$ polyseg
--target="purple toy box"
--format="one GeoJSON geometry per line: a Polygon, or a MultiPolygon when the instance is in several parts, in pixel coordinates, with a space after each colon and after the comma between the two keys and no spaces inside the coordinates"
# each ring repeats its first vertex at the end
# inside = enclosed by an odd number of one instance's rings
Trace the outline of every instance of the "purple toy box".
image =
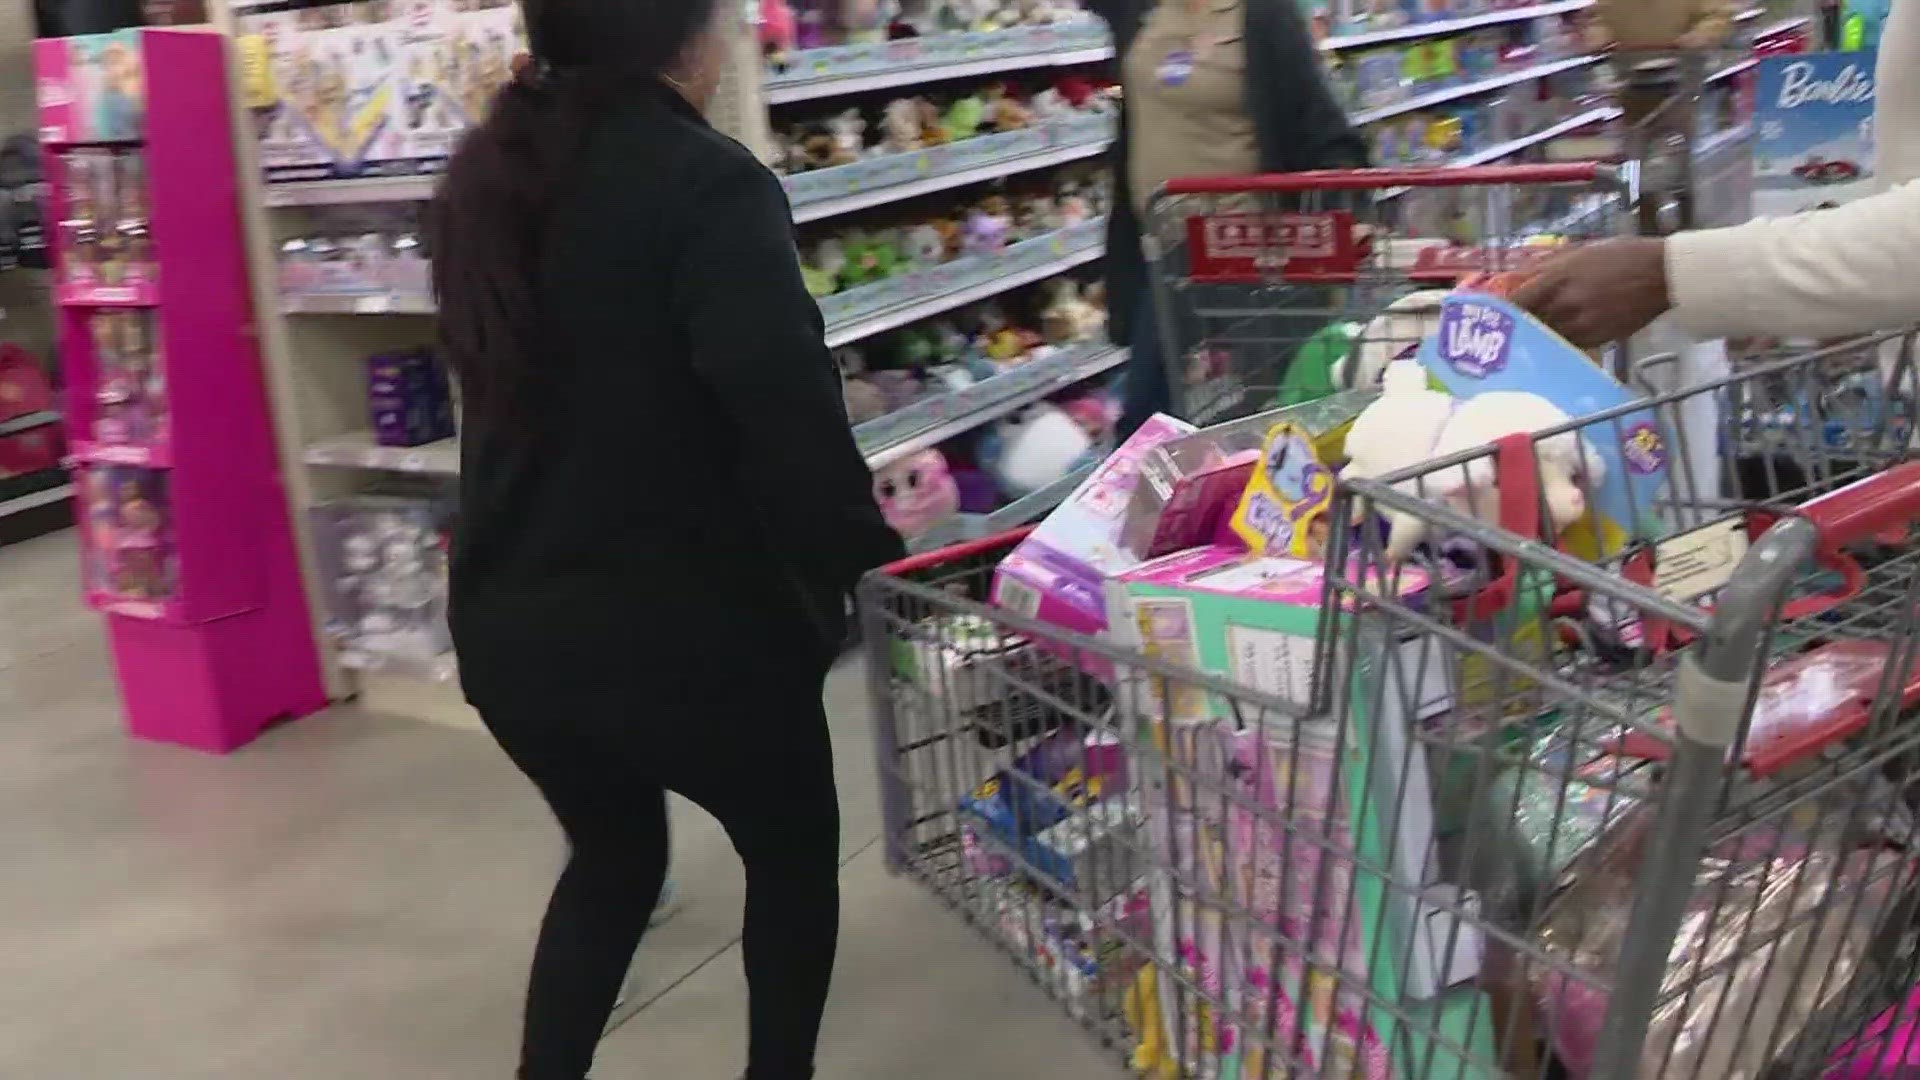
{"type": "MultiPolygon", "coordinates": [[[[1120,546],[1119,536],[1138,477],[1139,462],[1149,449],[1197,430],[1191,424],[1156,413],[1004,559],[994,574],[993,602],[1006,609],[1080,633],[1096,635],[1106,629],[1104,580],[1136,565],[1139,560],[1120,546]]],[[[1082,657],[1089,672],[1106,678],[1112,667],[1101,657],[1082,657]]],[[[1035,643],[1051,652],[1069,653],[1067,645],[1042,639],[1035,643]]]]}
{"type": "Polygon", "coordinates": [[[414,447],[454,436],[451,395],[446,374],[430,351],[421,349],[406,352],[376,355],[369,360],[369,394],[370,416],[375,441],[380,446],[414,447]]]}

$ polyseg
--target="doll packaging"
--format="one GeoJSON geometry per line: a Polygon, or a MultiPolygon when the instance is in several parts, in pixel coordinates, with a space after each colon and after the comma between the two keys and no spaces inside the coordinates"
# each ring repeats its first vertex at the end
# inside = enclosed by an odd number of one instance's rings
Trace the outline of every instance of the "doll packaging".
{"type": "MultiPolygon", "coordinates": [[[[1139,561],[1120,545],[1120,533],[1138,476],[1140,459],[1151,448],[1196,430],[1191,424],[1157,413],[1091,474],[1070,497],[1043,520],[1001,563],[993,575],[992,600],[1000,607],[1083,634],[1097,635],[1107,628],[1103,583],[1108,577],[1131,568],[1139,561]]],[[[1084,656],[1078,659],[1097,676],[1111,673],[1103,657],[1084,656]]],[[[1068,652],[1066,645],[1041,639],[1035,642],[1050,651],[1068,652]]]]}

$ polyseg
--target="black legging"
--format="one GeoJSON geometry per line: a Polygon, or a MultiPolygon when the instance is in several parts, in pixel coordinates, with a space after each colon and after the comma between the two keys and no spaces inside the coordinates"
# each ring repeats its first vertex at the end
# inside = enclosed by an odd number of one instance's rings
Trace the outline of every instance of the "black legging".
{"type": "Polygon", "coordinates": [[[520,1070],[520,1080],[581,1080],[584,1076],[664,880],[669,860],[665,791],[677,791],[712,814],[722,823],[745,866],[744,964],[750,991],[749,1080],[805,1080],[813,1075],[813,1056],[835,956],[838,921],[838,807],[820,679],[772,679],[742,672],[731,687],[710,687],[693,701],[675,701],[681,694],[571,696],[534,707],[482,707],[482,718],[507,753],[539,788],[566,832],[573,849],[546,911],[530,976],[520,1070]]]}

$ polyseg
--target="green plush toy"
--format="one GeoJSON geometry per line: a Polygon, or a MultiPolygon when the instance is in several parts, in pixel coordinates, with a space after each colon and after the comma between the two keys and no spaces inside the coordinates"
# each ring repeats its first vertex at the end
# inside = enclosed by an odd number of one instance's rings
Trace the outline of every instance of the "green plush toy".
{"type": "Polygon", "coordinates": [[[1348,356],[1364,328],[1362,323],[1343,321],[1330,324],[1313,335],[1296,353],[1282,381],[1281,387],[1269,407],[1284,407],[1317,400],[1336,392],[1332,371],[1334,365],[1348,356]]]}
{"type": "Polygon", "coordinates": [[[973,137],[985,119],[985,102],[979,95],[967,95],[955,100],[948,108],[942,120],[942,128],[948,142],[973,137]]]}
{"type": "Polygon", "coordinates": [[[843,288],[851,288],[881,280],[893,275],[898,268],[899,256],[897,242],[884,233],[871,233],[856,231],[844,235],[843,242],[847,262],[839,277],[843,288]]]}

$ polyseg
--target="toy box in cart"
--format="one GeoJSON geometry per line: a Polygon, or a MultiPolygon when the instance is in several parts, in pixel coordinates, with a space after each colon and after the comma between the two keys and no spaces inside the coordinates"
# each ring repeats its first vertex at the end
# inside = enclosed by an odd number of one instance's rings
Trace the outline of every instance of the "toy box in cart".
{"type": "MultiPolygon", "coordinates": [[[[1566,550],[1549,515],[1503,519],[1419,497],[1420,475],[1352,480],[1340,499],[1419,520],[1423,537],[1411,558],[1390,561],[1383,529],[1336,530],[1323,562],[1206,544],[1109,574],[1110,634],[1099,641],[977,603],[1011,538],[930,555],[862,583],[861,613],[879,647],[942,641],[956,619],[988,627],[1007,648],[1052,636],[1104,667],[1102,695],[1061,692],[1006,664],[990,672],[1003,697],[1045,702],[1050,731],[985,751],[971,729],[982,702],[894,678],[875,701],[888,859],[1000,933],[1008,895],[1041,896],[1113,978],[1055,981],[1038,951],[1014,948],[1083,1023],[1123,1043],[1130,1065],[1152,1077],[1354,1076],[1398,1080],[1560,1076],[1613,1079],[1896,1077],[1906,1052],[1887,1039],[1917,1026],[1905,1005],[1920,972],[1920,860],[1916,846],[1920,612],[1920,464],[1902,462],[1903,440],[1860,438],[1843,461],[1827,453],[1817,424],[1801,426],[1803,474],[1738,507],[1673,484],[1628,551],[1596,563],[1566,550]],[[1023,791],[1034,834],[1100,836],[1072,869],[1002,843],[996,859],[953,860],[967,831],[984,832],[966,799],[989,776],[1023,791]],[[1528,579],[1549,595],[1522,622],[1540,627],[1538,648],[1516,651],[1490,611],[1515,611],[1528,579]],[[1450,679],[1475,666],[1506,692],[1464,718],[1450,679]],[[1596,635],[1591,611],[1627,612],[1644,630],[1633,644],[1596,635]],[[1099,876],[1136,880],[1124,919],[1101,907],[1114,893],[1076,887],[1099,876]],[[1741,535],[1714,574],[1701,569],[1702,537],[1741,535]],[[1863,558],[1859,545],[1898,539],[1892,553],[1863,558]],[[1034,756],[1038,738],[1064,752],[1034,756]]],[[[1714,401],[1731,454],[1743,450],[1742,414],[1881,361],[1877,342],[1761,361],[1724,381],[1613,407],[1574,425],[1589,440],[1643,411],[1662,427],[1697,398],[1714,401]]],[[[1477,450],[1502,486],[1522,476],[1535,447],[1527,438],[1477,450]]]]}

